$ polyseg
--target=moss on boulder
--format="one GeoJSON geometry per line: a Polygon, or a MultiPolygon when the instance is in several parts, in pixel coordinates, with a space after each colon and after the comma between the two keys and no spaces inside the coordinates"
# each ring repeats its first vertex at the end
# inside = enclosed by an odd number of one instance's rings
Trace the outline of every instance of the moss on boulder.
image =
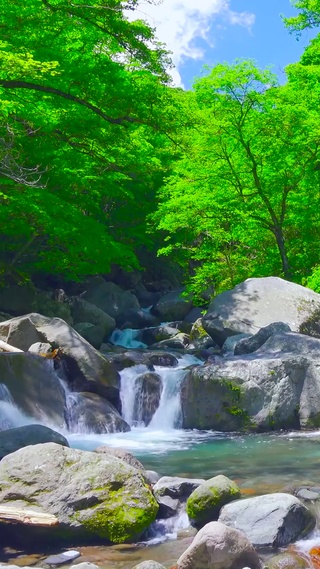
{"type": "Polygon", "coordinates": [[[231,480],[223,475],[219,475],[204,482],[196,489],[192,492],[187,501],[186,510],[189,517],[193,524],[198,527],[201,527],[207,523],[217,520],[218,518],[221,507],[230,502],[241,497],[241,493],[237,485],[231,480]]]}

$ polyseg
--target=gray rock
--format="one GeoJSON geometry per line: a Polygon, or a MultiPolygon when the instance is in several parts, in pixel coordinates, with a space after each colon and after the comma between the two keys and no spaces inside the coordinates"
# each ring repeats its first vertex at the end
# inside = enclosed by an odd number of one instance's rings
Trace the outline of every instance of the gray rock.
{"type": "Polygon", "coordinates": [[[99,308],[113,318],[118,325],[118,321],[122,323],[129,309],[140,310],[140,305],[138,299],[131,293],[122,289],[113,283],[109,282],[98,282],[98,284],[94,284],[88,288],[83,298],[99,308]]]}
{"type": "Polygon", "coordinates": [[[117,325],[122,329],[128,328],[137,329],[142,329],[159,325],[159,319],[155,316],[148,312],[142,309],[136,310],[130,309],[117,319],[117,325]]]}
{"type": "MultiPolygon", "coordinates": [[[[110,363],[72,328],[62,320],[58,318],[48,318],[38,314],[34,313],[24,316],[15,318],[5,322],[0,323],[0,339],[7,341],[13,324],[17,330],[24,326],[26,321],[32,324],[35,330],[39,335],[37,341],[42,341],[50,343],[53,347],[61,349],[61,356],[64,361],[68,379],[70,379],[72,389],[78,391],[92,391],[105,397],[120,410],[119,384],[120,380],[119,375],[110,363]]],[[[30,337],[30,344],[31,346],[36,340],[29,335],[23,335],[24,343],[30,337]]]]}
{"type": "Polygon", "coordinates": [[[288,353],[297,354],[301,354],[305,356],[310,356],[315,359],[320,359],[320,339],[314,338],[296,333],[273,334],[257,351],[257,357],[261,357],[261,354],[288,353]]]}
{"type": "Polygon", "coordinates": [[[218,475],[204,482],[196,489],[192,492],[187,501],[186,510],[189,517],[195,527],[201,527],[207,523],[218,519],[219,514],[221,507],[228,503],[241,497],[241,493],[237,485],[231,480],[223,475],[218,475]]]}
{"type": "Polygon", "coordinates": [[[34,288],[26,285],[12,285],[12,286],[0,289],[0,310],[11,314],[14,316],[16,316],[34,311],[37,309],[36,296],[36,292],[34,288]]]}
{"type": "Polygon", "coordinates": [[[306,535],[312,530],[315,525],[315,520],[314,516],[298,498],[284,493],[276,493],[232,502],[223,507],[220,514],[219,521],[231,527],[235,527],[244,533],[250,541],[256,547],[283,547],[306,535]]]}
{"type": "Polygon", "coordinates": [[[248,279],[238,285],[233,289],[222,293],[216,296],[209,306],[208,313],[216,313],[223,323],[223,327],[238,333],[242,332],[254,334],[261,328],[278,321],[288,324],[293,331],[298,331],[301,324],[316,310],[320,308],[320,295],[308,289],[301,286],[276,277],[266,277],[248,279]]]}
{"type": "Polygon", "coordinates": [[[76,559],[81,555],[79,551],[73,550],[69,550],[59,554],[50,556],[45,559],[44,562],[49,565],[60,565],[65,564],[72,561],[76,559]]]}
{"type": "MultiPolygon", "coordinates": [[[[1,383],[5,385],[11,396],[12,400],[21,412],[25,415],[24,422],[33,422],[45,422],[60,428],[65,428],[65,393],[57,376],[52,367],[52,363],[44,358],[28,353],[0,353],[0,373],[1,383]]],[[[10,423],[13,427],[18,425],[10,423]]]]}
{"type": "Polygon", "coordinates": [[[147,427],[151,421],[154,414],[159,406],[161,395],[163,389],[162,380],[158,374],[151,372],[140,375],[140,376],[136,378],[135,387],[135,397],[133,411],[133,420],[139,423],[143,422],[147,427]]]}
{"type": "MultiPolygon", "coordinates": [[[[250,430],[266,430],[288,428],[309,428],[320,424],[319,408],[320,404],[320,376],[319,361],[314,358],[290,353],[265,353],[255,352],[255,355],[246,355],[239,358],[216,358],[215,364],[209,364],[192,369],[183,380],[181,386],[181,402],[184,428],[212,429],[222,431],[231,431],[241,429],[250,430]]],[[[272,336],[262,348],[276,337],[272,336]]],[[[288,333],[286,336],[299,336],[288,333]]],[[[314,343],[320,341],[310,338],[314,343]]]]}
{"type": "Polygon", "coordinates": [[[111,455],[116,457],[122,460],[127,463],[132,467],[137,469],[142,472],[145,477],[147,474],[141,462],[134,456],[129,452],[123,449],[119,448],[115,448],[106,446],[107,445],[103,445],[96,448],[94,452],[101,453],[107,456],[111,455]]]}
{"type": "Polygon", "coordinates": [[[312,491],[306,488],[303,488],[299,490],[296,495],[300,500],[309,501],[319,500],[320,498],[320,494],[312,491]]]}
{"type": "Polygon", "coordinates": [[[72,315],[75,325],[83,322],[87,322],[93,325],[98,326],[102,329],[102,339],[106,339],[112,333],[116,326],[116,322],[111,316],[94,304],[91,303],[82,298],[76,297],[72,297],[69,301],[71,306],[72,315]]]}
{"type": "Polygon", "coordinates": [[[148,359],[147,357],[146,365],[162,366],[169,367],[174,367],[178,365],[178,359],[175,355],[168,352],[152,352],[148,354],[148,359]]]}
{"type": "MultiPolygon", "coordinates": [[[[32,510],[54,514],[59,519],[59,525],[46,528],[24,527],[24,539],[28,539],[31,543],[38,543],[41,534],[41,541],[72,543],[100,538],[106,543],[116,543],[129,542],[139,538],[156,517],[158,506],[142,475],[139,471],[118,458],[64,447],[53,443],[47,443],[21,449],[5,457],[0,463],[0,503],[13,507],[28,508],[32,502],[32,510]]],[[[7,524],[6,531],[18,542],[19,538],[15,524],[7,524]]]]}
{"type": "Polygon", "coordinates": [[[36,424],[30,424],[0,432],[0,460],[9,454],[13,453],[21,448],[42,443],[47,443],[52,442],[64,446],[69,447],[69,443],[65,437],[59,433],[45,426],[36,424]]]}
{"type": "Polygon", "coordinates": [[[169,496],[173,498],[185,499],[197,488],[203,483],[206,482],[202,479],[191,479],[187,478],[173,477],[166,476],[160,478],[153,488],[153,492],[157,499],[161,498],[163,496],[169,496]]]}
{"type": "Polygon", "coordinates": [[[150,484],[154,485],[160,480],[161,476],[160,474],[152,470],[146,470],[146,475],[148,480],[150,484]]]}
{"type": "Polygon", "coordinates": [[[181,505],[180,501],[169,496],[162,496],[157,499],[157,501],[159,505],[158,519],[164,519],[175,516],[179,510],[181,505]]]}
{"type": "Polygon", "coordinates": [[[187,347],[190,343],[190,339],[188,335],[183,333],[178,333],[173,337],[169,339],[165,340],[163,340],[151,346],[150,349],[167,349],[182,350],[187,347]]]}
{"type": "Polygon", "coordinates": [[[202,325],[207,334],[209,335],[218,346],[222,347],[228,338],[233,336],[239,334],[238,329],[234,326],[232,326],[229,322],[224,320],[218,313],[214,312],[207,312],[202,318],[202,325]]]}
{"type": "Polygon", "coordinates": [[[259,558],[252,545],[243,533],[235,529],[229,527],[219,522],[211,522],[203,527],[198,533],[189,547],[180,557],[177,562],[177,569],[242,569],[247,566],[251,569],[261,569],[261,564],[259,558]]]}
{"type": "Polygon", "coordinates": [[[193,323],[199,318],[201,318],[203,313],[206,309],[206,307],[193,307],[187,315],[185,316],[184,321],[187,322],[193,323]]]}
{"type": "Polygon", "coordinates": [[[69,397],[68,414],[68,427],[71,432],[93,433],[97,434],[123,432],[127,432],[131,430],[129,425],[121,416],[115,407],[104,398],[96,394],[83,392],[84,393],[74,393],[69,397]]]}
{"type": "Polygon", "coordinates": [[[152,307],[152,313],[159,317],[163,323],[164,322],[178,320],[183,320],[190,311],[192,307],[192,302],[189,298],[184,298],[180,295],[184,292],[183,289],[173,291],[169,292],[160,298],[156,304],[152,307]]]}
{"type": "Polygon", "coordinates": [[[309,569],[310,566],[307,559],[301,557],[296,553],[288,552],[284,552],[286,553],[281,553],[275,556],[270,559],[268,559],[268,563],[267,568],[270,569],[309,569]]]}
{"type": "Polygon", "coordinates": [[[238,342],[243,339],[245,338],[249,338],[253,335],[250,334],[243,333],[239,334],[238,334],[228,337],[225,341],[222,346],[222,354],[229,354],[233,355],[234,353],[234,349],[238,342]]]}
{"type": "MultiPolygon", "coordinates": [[[[55,317],[63,319],[67,324],[72,325],[73,321],[71,314],[71,309],[68,303],[63,302],[59,302],[55,300],[47,293],[42,292],[37,292],[36,299],[36,308],[31,312],[36,312],[42,314],[47,317],[51,318],[55,318],[55,317]]],[[[32,311],[28,309],[27,313],[32,311]]]]}
{"type": "Polygon", "coordinates": [[[290,327],[286,324],[282,322],[273,322],[267,326],[260,329],[257,333],[250,337],[241,339],[236,345],[234,351],[234,355],[240,355],[254,352],[262,346],[272,335],[286,333],[291,331],[290,327]]]}
{"type": "Polygon", "coordinates": [[[104,329],[100,326],[94,325],[88,322],[82,322],[74,325],[74,329],[88,342],[96,349],[99,350],[103,342],[104,336],[104,329]]]}
{"type": "Polygon", "coordinates": [[[156,343],[160,342],[160,341],[169,339],[177,335],[177,328],[169,325],[164,326],[158,326],[150,328],[143,329],[139,335],[138,339],[149,346],[156,343]]]}

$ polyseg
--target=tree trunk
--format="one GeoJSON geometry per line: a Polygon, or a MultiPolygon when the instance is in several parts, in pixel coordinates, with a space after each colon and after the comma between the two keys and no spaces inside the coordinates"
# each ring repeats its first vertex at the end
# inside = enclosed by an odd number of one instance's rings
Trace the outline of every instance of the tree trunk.
{"type": "Polygon", "coordinates": [[[280,254],[282,265],[282,269],[285,280],[292,280],[292,274],[291,269],[287,255],[286,247],[282,227],[276,225],[273,230],[277,245],[280,254]]]}

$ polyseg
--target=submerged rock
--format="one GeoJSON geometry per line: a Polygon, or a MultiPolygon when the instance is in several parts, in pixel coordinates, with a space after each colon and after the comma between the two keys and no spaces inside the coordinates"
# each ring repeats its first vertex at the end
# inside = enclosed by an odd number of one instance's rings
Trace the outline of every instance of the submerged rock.
{"type": "Polygon", "coordinates": [[[163,389],[161,377],[155,373],[149,372],[137,377],[135,385],[135,397],[133,411],[133,420],[139,423],[143,422],[147,427],[151,421],[154,414],[159,406],[161,395],[163,389]]]}
{"type": "Polygon", "coordinates": [[[71,432],[94,433],[99,434],[121,432],[127,432],[131,430],[130,427],[122,417],[114,406],[105,399],[97,394],[83,392],[85,393],[75,393],[69,396],[68,415],[68,427],[71,432]]]}
{"type": "Polygon", "coordinates": [[[138,540],[141,535],[155,519],[158,509],[156,501],[140,472],[123,461],[115,457],[63,447],[52,442],[22,449],[5,457],[0,463],[0,503],[11,507],[28,508],[32,502],[32,510],[54,514],[59,520],[59,526],[46,528],[24,527],[22,534],[14,525],[6,524],[7,535],[16,543],[23,539],[30,543],[37,543],[40,537],[43,541],[71,543],[98,540],[116,543],[138,540]]]}

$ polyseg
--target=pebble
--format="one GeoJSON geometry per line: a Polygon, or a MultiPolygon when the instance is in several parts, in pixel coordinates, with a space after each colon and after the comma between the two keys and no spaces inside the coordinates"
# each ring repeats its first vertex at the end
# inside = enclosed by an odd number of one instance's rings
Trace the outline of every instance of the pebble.
{"type": "Polygon", "coordinates": [[[308,501],[319,500],[320,498],[320,497],[319,493],[304,488],[304,489],[299,490],[296,495],[299,499],[305,500],[308,501]]]}

